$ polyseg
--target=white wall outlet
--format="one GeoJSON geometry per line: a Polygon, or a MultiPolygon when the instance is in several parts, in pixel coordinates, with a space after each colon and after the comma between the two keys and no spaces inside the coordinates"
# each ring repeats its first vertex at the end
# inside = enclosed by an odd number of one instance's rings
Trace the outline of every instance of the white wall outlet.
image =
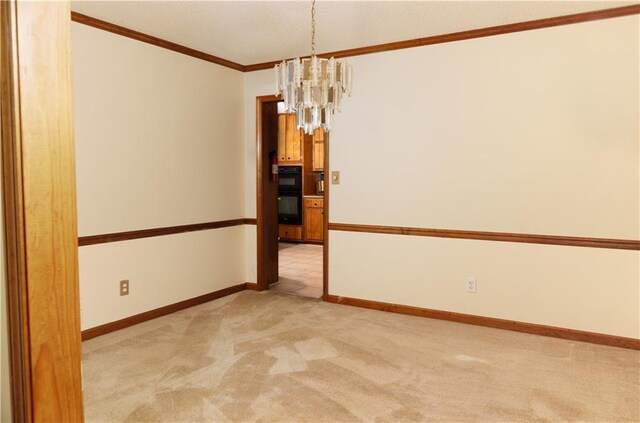
{"type": "Polygon", "coordinates": [[[466,280],[466,292],[471,293],[476,293],[477,291],[477,279],[474,277],[468,277],[466,280]]]}
{"type": "Polygon", "coordinates": [[[129,295],[129,280],[121,280],[120,283],[120,296],[124,296],[129,295]]]}
{"type": "Polygon", "coordinates": [[[331,174],[331,183],[334,184],[340,184],[340,172],[338,171],[332,171],[331,174]]]}

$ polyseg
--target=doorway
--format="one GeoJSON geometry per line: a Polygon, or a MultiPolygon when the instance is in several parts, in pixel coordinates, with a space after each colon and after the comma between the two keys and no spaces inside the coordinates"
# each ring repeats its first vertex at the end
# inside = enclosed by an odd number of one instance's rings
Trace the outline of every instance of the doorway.
{"type": "Polygon", "coordinates": [[[284,294],[326,299],[328,292],[328,237],[328,187],[324,182],[324,176],[328,170],[328,135],[319,130],[312,135],[306,135],[295,126],[295,117],[278,110],[279,97],[273,96],[257,97],[256,106],[257,171],[257,290],[270,290],[284,294]],[[274,165],[277,160],[278,166],[277,178],[274,165]]]}

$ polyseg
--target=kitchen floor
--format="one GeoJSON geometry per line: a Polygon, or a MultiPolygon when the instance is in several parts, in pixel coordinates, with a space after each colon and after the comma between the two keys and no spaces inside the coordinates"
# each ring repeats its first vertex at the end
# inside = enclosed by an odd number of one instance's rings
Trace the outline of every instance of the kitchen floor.
{"type": "Polygon", "coordinates": [[[279,242],[279,282],[270,286],[271,291],[284,293],[313,298],[322,298],[323,274],[323,245],[287,243],[279,242]]]}

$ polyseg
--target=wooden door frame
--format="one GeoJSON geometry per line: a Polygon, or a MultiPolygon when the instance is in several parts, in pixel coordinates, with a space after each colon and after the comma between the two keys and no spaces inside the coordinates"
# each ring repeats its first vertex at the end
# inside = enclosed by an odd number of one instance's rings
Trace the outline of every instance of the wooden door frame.
{"type": "Polygon", "coordinates": [[[3,196],[8,332],[12,388],[12,413],[14,422],[53,421],[83,421],[81,366],[81,355],[74,147],[73,127],[70,5],[68,1],[36,2],[12,0],[0,2],[0,51],[2,74],[1,87],[3,196]]]}
{"type": "Polygon", "coordinates": [[[263,104],[276,102],[280,100],[280,97],[273,95],[261,96],[256,98],[256,209],[257,253],[257,291],[268,290],[268,283],[264,275],[264,253],[263,248],[264,226],[264,220],[262,203],[263,201],[263,153],[262,118],[263,104]]]}
{"type": "Polygon", "coordinates": [[[328,301],[329,293],[329,273],[328,275],[329,266],[329,195],[331,180],[330,176],[329,159],[330,132],[324,132],[324,189],[323,212],[323,295],[322,297],[324,301],[328,301]]]}
{"type": "MultiPolygon", "coordinates": [[[[267,103],[281,101],[282,97],[273,95],[256,96],[256,201],[257,261],[257,289],[260,291],[268,289],[268,285],[265,280],[263,273],[264,263],[264,253],[262,248],[264,232],[264,224],[262,202],[262,183],[263,171],[262,162],[263,148],[262,125],[262,104],[267,103]]],[[[328,250],[329,194],[327,174],[329,170],[329,133],[325,133],[324,144],[324,162],[325,184],[323,207],[323,294],[322,299],[327,302],[329,281],[328,274],[328,250]]]]}

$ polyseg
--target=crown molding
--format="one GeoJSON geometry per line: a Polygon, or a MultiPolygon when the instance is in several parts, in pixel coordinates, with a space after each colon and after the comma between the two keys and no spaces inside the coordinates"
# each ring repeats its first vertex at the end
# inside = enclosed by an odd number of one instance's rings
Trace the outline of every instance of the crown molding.
{"type": "Polygon", "coordinates": [[[105,21],[72,11],[71,16],[72,21],[133,39],[183,54],[239,71],[244,72],[244,66],[240,64],[197,50],[134,30],[105,21]]]}
{"type": "MultiPolygon", "coordinates": [[[[319,57],[330,58],[328,57],[341,58],[425,46],[519,32],[613,18],[640,14],[640,4],[548,18],[458,32],[356,48],[318,54],[319,57]]],[[[234,62],[197,50],[95,18],[75,12],[71,12],[72,21],[110,32],[197,58],[242,72],[250,72],[268,69],[281,62],[281,60],[245,65],[234,62]]]]}
{"type": "MultiPolygon", "coordinates": [[[[319,57],[330,58],[341,58],[410,48],[492,36],[572,24],[619,17],[631,15],[640,14],[640,4],[615,8],[554,17],[484,28],[401,41],[369,46],[318,54],[319,57]]],[[[272,68],[282,60],[246,65],[243,72],[250,72],[272,68]]]]}

